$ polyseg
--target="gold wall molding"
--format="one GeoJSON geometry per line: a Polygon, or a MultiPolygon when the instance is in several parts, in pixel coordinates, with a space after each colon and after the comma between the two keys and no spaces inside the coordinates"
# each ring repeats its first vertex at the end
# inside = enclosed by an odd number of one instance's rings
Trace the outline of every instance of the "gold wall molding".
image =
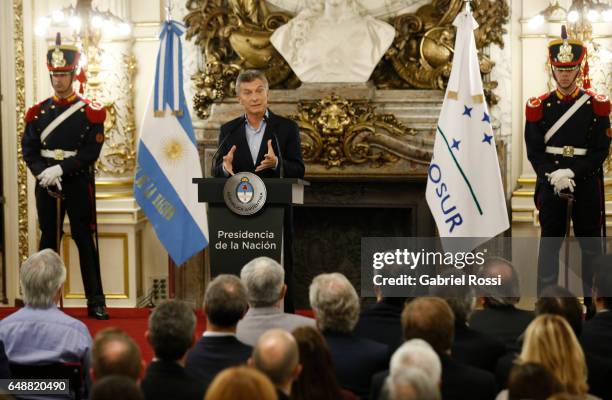
{"type": "MultiPolygon", "coordinates": [[[[253,0],[188,0],[186,6],[188,13],[185,18],[187,40],[194,38],[202,53],[206,66],[192,77],[197,89],[193,99],[195,112],[202,120],[210,117],[210,106],[214,103],[235,95],[234,81],[242,69],[257,68],[265,71],[272,89],[293,89],[301,84],[286,62],[270,43],[269,39],[274,30],[291,19],[291,15],[281,12],[269,12],[265,1],[253,0]]],[[[396,28],[396,35],[393,43],[377,66],[371,78],[378,89],[444,89],[450,74],[455,36],[455,29],[451,24],[464,5],[464,0],[432,0],[415,12],[397,16],[388,21],[396,28]]],[[[492,93],[498,83],[488,78],[494,63],[486,53],[487,47],[495,43],[503,48],[504,25],[509,21],[509,8],[507,0],[471,0],[473,14],[479,25],[475,33],[476,45],[478,49],[481,73],[485,75],[483,82],[486,97],[491,105],[498,103],[498,97],[492,93]]]]}
{"type": "Polygon", "coordinates": [[[29,254],[28,235],[28,195],[27,168],[22,156],[22,150],[21,141],[25,127],[24,115],[26,110],[25,95],[25,70],[23,18],[23,0],[13,0],[14,28],[15,73],[16,101],[16,129],[18,138],[17,143],[17,174],[18,208],[18,250],[19,264],[27,259],[29,254]]]}
{"type": "Polygon", "coordinates": [[[368,102],[358,101],[350,101],[340,96],[332,95],[316,101],[300,101],[297,105],[298,113],[289,116],[299,124],[303,157],[306,164],[323,164],[327,169],[349,165],[367,164],[376,168],[396,163],[402,158],[423,165],[429,164],[432,154],[431,146],[412,146],[405,138],[417,136],[417,131],[404,125],[393,114],[377,114],[374,106],[368,102]]]}

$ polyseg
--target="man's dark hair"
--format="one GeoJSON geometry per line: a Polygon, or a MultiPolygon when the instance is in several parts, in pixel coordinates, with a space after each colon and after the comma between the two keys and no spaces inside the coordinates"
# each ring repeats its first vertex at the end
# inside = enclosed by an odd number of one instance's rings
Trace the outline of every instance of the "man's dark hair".
{"type": "Polygon", "coordinates": [[[501,257],[495,256],[487,258],[478,271],[478,276],[482,278],[496,278],[501,274],[501,285],[497,286],[483,287],[479,287],[477,295],[484,297],[484,301],[485,307],[495,308],[496,307],[506,307],[516,305],[520,300],[520,286],[518,273],[510,261],[501,257]]]}
{"type": "Polygon", "coordinates": [[[205,295],[204,303],[209,321],[215,325],[221,327],[234,327],[244,315],[248,306],[246,288],[239,278],[233,275],[226,274],[222,274],[213,279],[208,286],[205,295]]]}
{"type": "Polygon", "coordinates": [[[552,285],[547,287],[542,291],[541,296],[536,302],[535,307],[535,315],[550,314],[561,316],[569,323],[576,336],[579,337],[582,329],[582,317],[583,309],[577,297],[572,294],[569,290],[557,285],[552,285]]]}
{"type": "Polygon", "coordinates": [[[526,363],[517,363],[512,368],[508,380],[508,396],[509,400],[520,400],[524,399],[541,400],[547,400],[551,395],[563,391],[563,387],[551,372],[542,365],[537,363],[528,362],[526,363]]]}
{"type": "Polygon", "coordinates": [[[140,376],[142,366],[140,349],[133,339],[124,331],[116,327],[112,327],[101,330],[97,333],[94,340],[92,351],[92,367],[96,379],[100,379],[107,376],[114,375],[121,375],[126,376],[136,381],[140,376]]]}
{"type": "Polygon", "coordinates": [[[90,400],[143,400],[144,397],[139,387],[135,381],[125,376],[119,375],[110,375],[95,382],[92,389],[90,400]]]}
{"type": "Polygon", "coordinates": [[[408,340],[417,338],[425,340],[439,355],[447,353],[450,349],[452,345],[454,337],[454,328],[455,318],[452,311],[447,302],[442,299],[434,297],[419,297],[406,304],[401,319],[403,329],[404,339],[408,340]]]}
{"type": "Polygon", "coordinates": [[[157,306],[149,318],[149,340],[154,350],[156,357],[161,360],[174,361],[179,360],[187,351],[192,346],[196,320],[195,315],[191,307],[186,303],[179,301],[170,300],[157,306]]]}
{"type": "Polygon", "coordinates": [[[240,72],[236,80],[235,85],[235,90],[237,95],[241,94],[240,93],[240,87],[241,83],[245,83],[252,82],[256,80],[262,81],[267,90],[269,84],[267,78],[264,72],[260,70],[254,69],[248,69],[240,72]]]}
{"type": "Polygon", "coordinates": [[[602,298],[604,307],[609,310],[612,310],[612,254],[608,254],[597,258],[594,264],[595,270],[595,275],[593,283],[593,289],[596,294],[596,296],[602,298]]]}

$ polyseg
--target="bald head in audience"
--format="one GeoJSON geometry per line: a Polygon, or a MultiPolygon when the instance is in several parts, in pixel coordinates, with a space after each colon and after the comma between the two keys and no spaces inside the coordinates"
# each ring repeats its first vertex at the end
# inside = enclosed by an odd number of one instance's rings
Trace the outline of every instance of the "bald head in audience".
{"type": "Polygon", "coordinates": [[[252,357],[248,363],[253,366],[265,374],[273,383],[278,389],[287,395],[290,395],[293,382],[299,376],[302,367],[299,363],[299,352],[297,344],[294,337],[289,333],[283,330],[278,329],[274,329],[266,332],[260,337],[254,349],[252,357]]]}
{"type": "Polygon", "coordinates": [[[446,354],[450,352],[454,337],[454,328],[455,318],[452,311],[447,302],[442,299],[433,297],[420,297],[408,303],[404,309],[402,316],[402,325],[405,340],[415,339],[419,338],[425,340],[434,350],[437,354],[446,354]]]}
{"type": "Polygon", "coordinates": [[[92,352],[92,378],[95,380],[112,375],[119,375],[126,376],[136,381],[141,378],[144,365],[139,347],[131,337],[125,332],[119,328],[111,327],[102,330],[96,334],[93,345],[92,352]]]}

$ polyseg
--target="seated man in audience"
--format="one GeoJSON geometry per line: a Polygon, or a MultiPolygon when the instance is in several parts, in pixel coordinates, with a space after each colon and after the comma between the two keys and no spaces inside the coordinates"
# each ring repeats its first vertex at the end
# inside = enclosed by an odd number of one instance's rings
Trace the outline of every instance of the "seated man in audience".
{"type": "Polygon", "coordinates": [[[510,262],[500,257],[491,257],[486,260],[479,271],[479,276],[485,278],[501,276],[501,285],[489,287],[486,293],[481,293],[484,309],[474,312],[469,319],[469,327],[495,338],[505,344],[508,350],[519,351],[521,346],[517,346],[517,340],[535,316],[529,311],[519,309],[515,306],[520,300],[520,287],[518,274],[510,262]]]}
{"type": "Polygon", "coordinates": [[[0,339],[4,344],[7,357],[11,363],[29,365],[71,362],[79,362],[83,365],[84,379],[84,391],[86,395],[90,386],[88,375],[90,364],[90,352],[92,345],[92,339],[86,325],[58,310],[56,304],[60,299],[66,275],[66,271],[61,259],[53,250],[45,249],[32,255],[22,264],[19,274],[25,306],[7,317],[0,322],[0,339]]]}
{"type": "Polygon", "coordinates": [[[120,375],[128,377],[137,382],[142,378],[145,364],[142,359],[140,349],[134,340],[124,331],[115,327],[109,327],[98,332],[95,336],[92,351],[92,377],[94,381],[110,375],[120,375]]]}
{"type": "Polygon", "coordinates": [[[260,336],[269,329],[282,329],[289,332],[300,326],[315,326],[315,321],[310,318],[282,312],[281,308],[288,286],[284,284],[285,272],[282,266],[273,259],[266,257],[259,257],[251,261],[242,268],[240,275],[242,281],[246,287],[249,306],[247,313],[237,326],[237,338],[242,342],[252,346],[256,343],[260,336]]]}
{"type": "Polygon", "coordinates": [[[437,389],[441,383],[441,363],[439,357],[430,345],[422,339],[412,339],[405,342],[396,350],[391,358],[390,365],[390,369],[375,374],[372,380],[372,386],[370,394],[370,399],[386,400],[390,398],[388,376],[396,374],[403,370],[410,368],[414,368],[422,370],[431,380],[437,389]]]}
{"type": "MultiPolygon", "coordinates": [[[[494,338],[475,330],[468,326],[467,320],[473,312],[476,299],[474,287],[467,285],[441,285],[431,287],[430,291],[431,295],[443,298],[451,308],[455,317],[454,338],[451,353],[454,360],[494,373],[498,359],[506,353],[506,348],[504,344],[494,338]]],[[[462,271],[455,269],[443,272],[439,275],[446,278],[463,275],[462,271]]]]}
{"type": "Polygon", "coordinates": [[[236,337],[236,327],[238,322],[245,314],[248,308],[246,289],[240,279],[233,275],[221,274],[210,282],[206,291],[204,301],[204,312],[206,316],[206,330],[196,344],[187,354],[186,367],[187,372],[201,381],[207,388],[218,373],[226,368],[246,363],[252,352],[252,347],[239,341],[236,337]]]}
{"type": "MultiPolygon", "coordinates": [[[[418,296],[415,289],[414,293],[406,293],[406,288],[402,286],[400,294],[397,287],[384,285],[373,287],[376,294],[376,303],[368,308],[361,311],[360,317],[353,333],[357,336],[373,340],[380,343],[386,344],[391,352],[395,351],[403,342],[401,323],[401,314],[406,301],[418,296]],[[414,296],[412,297],[397,297],[398,294],[405,296],[414,296]]],[[[395,277],[407,274],[415,275],[414,270],[406,269],[405,265],[393,264],[388,264],[381,270],[374,269],[373,273],[385,277],[395,277]]]]}
{"type": "Polygon", "coordinates": [[[497,391],[494,376],[489,372],[460,363],[452,358],[451,350],[454,334],[455,319],[452,310],[443,299],[431,297],[420,297],[407,304],[402,315],[402,322],[405,340],[417,338],[422,339],[429,343],[439,356],[442,364],[442,381],[441,390],[442,396],[445,400],[460,399],[481,400],[494,399],[497,391]]]}
{"type": "Polygon", "coordinates": [[[272,382],[276,388],[279,400],[289,400],[291,393],[293,383],[298,377],[302,368],[299,362],[299,352],[297,344],[293,336],[284,330],[274,329],[266,332],[259,338],[253,351],[252,359],[249,360],[249,364],[264,373],[272,382]]]}
{"type": "Polygon", "coordinates": [[[581,338],[581,343],[585,352],[612,360],[612,255],[606,255],[597,260],[596,264],[597,268],[593,286],[593,299],[595,299],[595,304],[596,312],[595,316],[584,324],[581,338]]]}
{"type": "Polygon", "coordinates": [[[195,337],[196,317],[191,307],[184,302],[176,301],[168,301],[157,306],[149,318],[148,330],[144,334],[155,353],[155,358],[148,367],[141,385],[145,400],[162,400],[174,398],[185,400],[202,400],[205,392],[204,385],[186,372],[184,368],[186,352],[194,345],[195,337]]]}
{"type": "Polygon", "coordinates": [[[351,334],[358,320],[360,308],[359,299],[354,288],[345,276],[339,273],[330,273],[316,276],[309,288],[309,296],[310,304],[314,312],[318,327],[327,341],[340,385],[366,400],[369,393],[371,377],[377,372],[386,369],[390,354],[387,346],[371,340],[357,337],[351,334]]]}
{"type": "Polygon", "coordinates": [[[389,389],[389,400],[440,400],[440,391],[438,385],[421,369],[413,367],[409,367],[400,370],[392,374],[387,378],[389,389]]]}

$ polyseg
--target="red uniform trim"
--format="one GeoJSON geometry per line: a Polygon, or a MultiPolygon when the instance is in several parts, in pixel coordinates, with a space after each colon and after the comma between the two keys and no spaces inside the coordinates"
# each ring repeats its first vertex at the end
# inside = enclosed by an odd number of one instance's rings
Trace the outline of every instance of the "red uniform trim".
{"type": "Polygon", "coordinates": [[[543,118],[543,101],[547,99],[550,95],[550,92],[545,94],[538,97],[533,97],[529,99],[526,104],[525,112],[526,118],[528,122],[537,122],[543,118]]]}
{"type": "Polygon", "coordinates": [[[611,109],[610,102],[608,96],[602,94],[598,94],[591,90],[587,90],[586,93],[592,97],[592,105],[594,113],[598,116],[609,116],[611,109]]]}
{"type": "Polygon", "coordinates": [[[40,113],[41,107],[43,103],[48,100],[43,100],[28,109],[24,118],[26,123],[28,123],[35,119],[40,113]]]}
{"type": "Polygon", "coordinates": [[[104,123],[106,116],[106,110],[102,104],[96,101],[93,101],[85,99],[83,100],[87,103],[86,110],[86,115],[88,119],[91,123],[104,123]]]}

